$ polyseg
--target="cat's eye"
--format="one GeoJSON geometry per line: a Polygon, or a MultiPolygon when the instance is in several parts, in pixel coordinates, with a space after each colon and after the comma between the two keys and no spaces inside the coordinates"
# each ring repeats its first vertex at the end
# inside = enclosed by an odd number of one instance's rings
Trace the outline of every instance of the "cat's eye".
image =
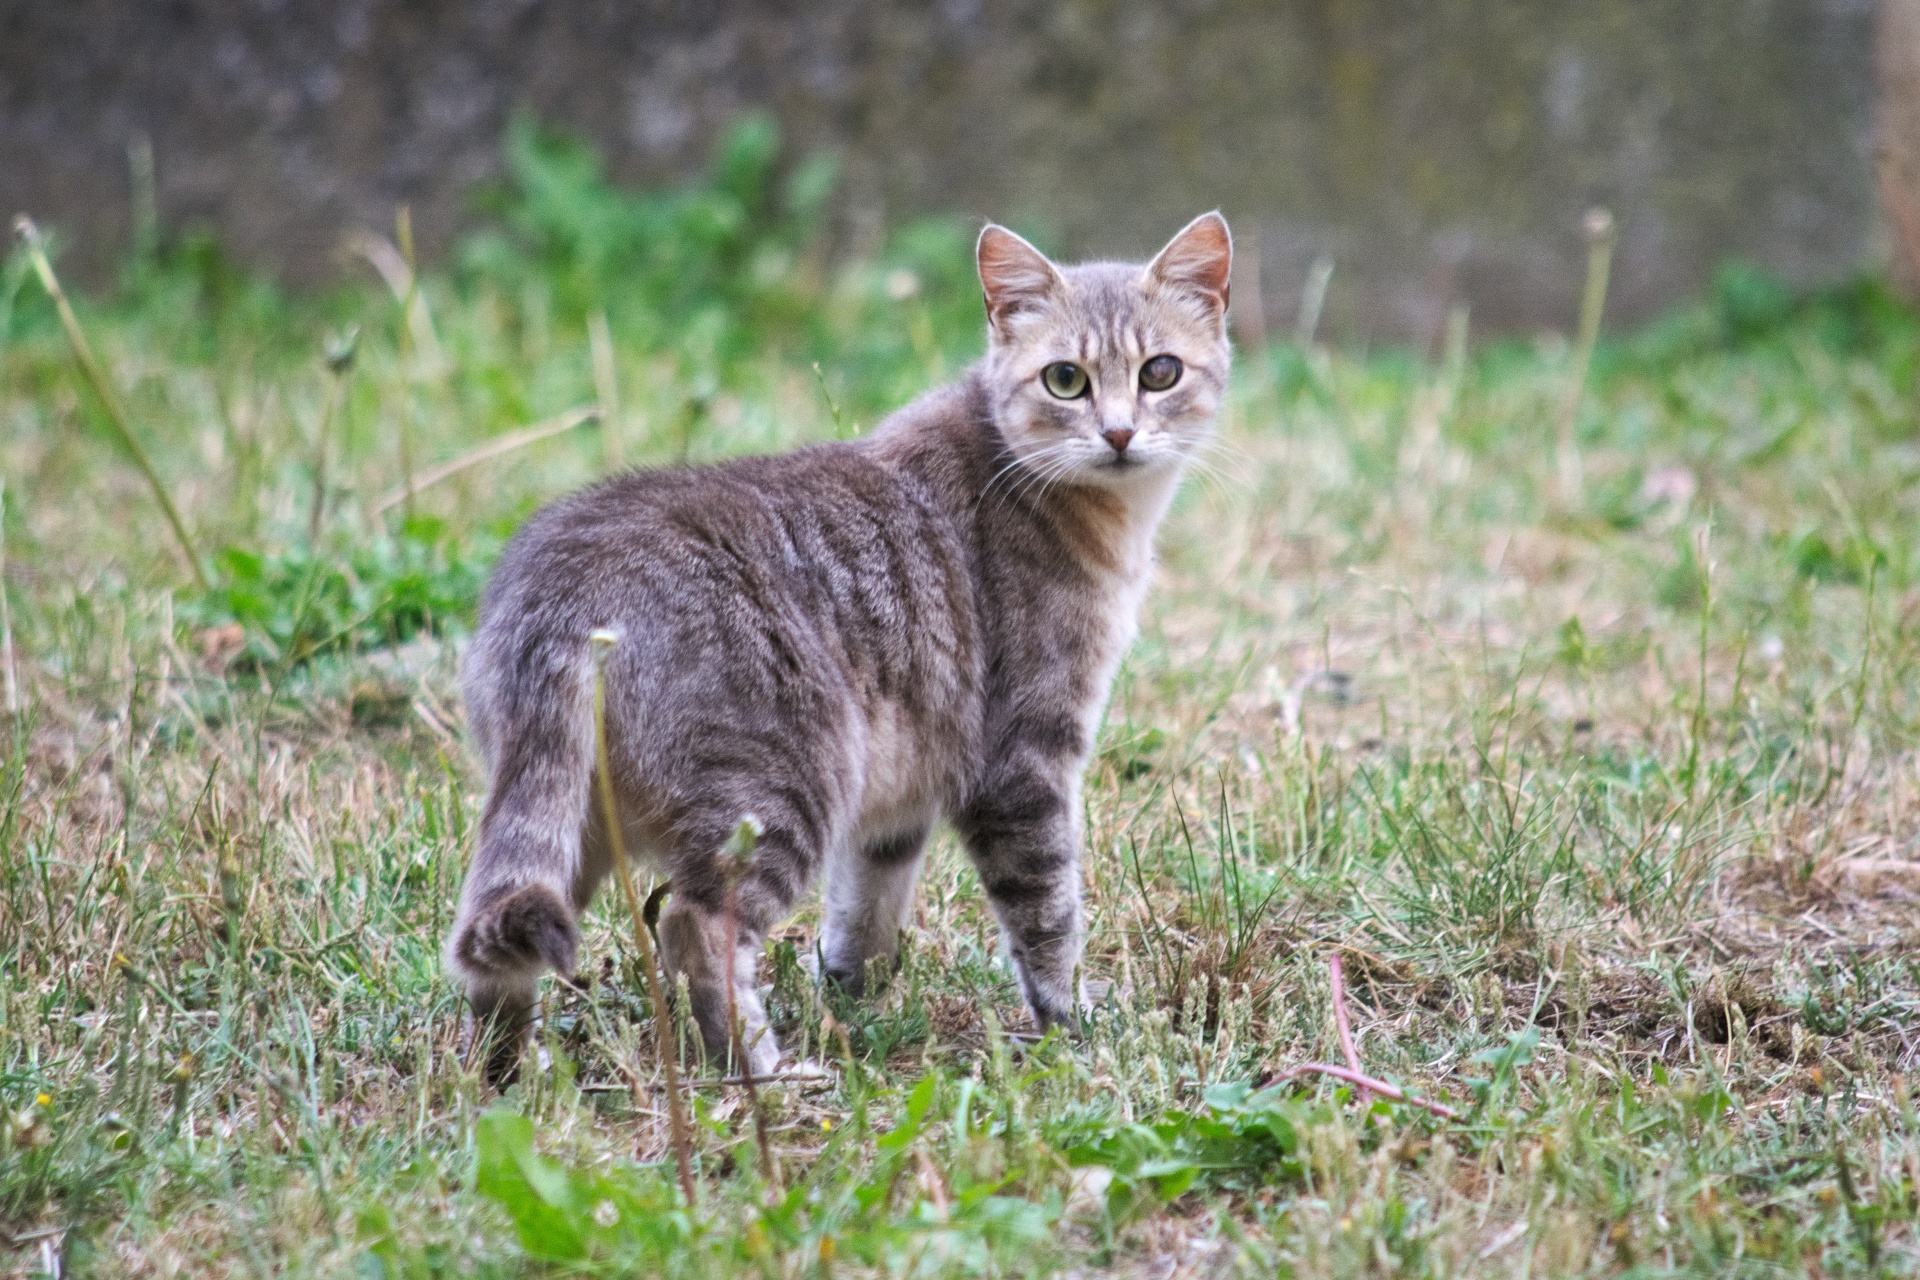
{"type": "Polygon", "coordinates": [[[1057,362],[1046,366],[1042,373],[1042,381],[1048,391],[1054,396],[1061,399],[1075,399],[1087,393],[1089,382],[1086,372],[1077,365],[1067,362],[1057,362]]]}
{"type": "Polygon", "coordinates": [[[1141,368],[1140,383],[1144,389],[1152,391],[1163,391],[1173,386],[1179,379],[1183,371],[1182,362],[1175,356],[1163,354],[1149,359],[1141,368]]]}

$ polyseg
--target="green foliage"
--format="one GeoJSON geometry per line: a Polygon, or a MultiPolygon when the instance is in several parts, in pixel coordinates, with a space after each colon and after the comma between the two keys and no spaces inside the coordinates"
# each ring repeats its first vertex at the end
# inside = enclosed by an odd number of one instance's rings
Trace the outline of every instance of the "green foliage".
{"type": "Polygon", "coordinates": [[[688,1262],[686,1255],[703,1244],[700,1225],[679,1198],[671,1174],[654,1166],[622,1177],[566,1167],[534,1153],[534,1125],[524,1116],[496,1109],[481,1116],[476,1126],[476,1190],[507,1210],[525,1253],[538,1260],[559,1263],[600,1261],[626,1267],[645,1266],[650,1272],[671,1262],[688,1262]]]}
{"type": "Polygon", "coordinates": [[[902,374],[922,386],[929,372],[951,371],[978,344],[984,318],[973,277],[971,228],[953,219],[916,220],[894,231],[875,261],[829,266],[822,214],[837,177],[829,156],[784,157],[777,126],[766,116],[746,115],[724,132],[706,176],[681,188],[633,191],[611,185],[592,146],[543,129],[523,116],[511,125],[506,143],[508,180],[487,202],[504,227],[471,235],[458,249],[456,280],[468,296],[489,295],[527,321],[549,315],[571,325],[603,310],[620,341],[637,349],[671,353],[686,376],[729,385],[745,363],[776,352],[832,369],[842,397],[864,414],[903,400],[902,374]]]}
{"type": "Polygon", "coordinates": [[[1504,1045],[1475,1054],[1470,1060],[1474,1065],[1486,1068],[1489,1074],[1482,1077],[1468,1077],[1465,1081],[1475,1100],[1473,1119],[1480,1116],[1514,1086],[1519,1070],[1532,1062],[1541,1043],[1541,1034],[1538,1026],[1529,1026],[1519,1031],[1509,1032],[1504,1045]]]}
{"type": "MultiPolygon", "coordinates": [[[[899,1095],[897,1120],[868,1146],[832,1145],[807,1178],[776,1199],[743,1181],[719,1184],[701,1205],[685,1205],[668,1167],[620,1163],[607,1170],[587,1169],[544,1158],[535,1151],[535,1128],[527,1117],[496,1107],[477,1121],[475,1190],[505,1210],[526,1255],[564,1272],[674,1276],[729,1276],[780,1265],[778,1259],[818,1260],[824,1270],[835,1258],[901,1275],[971,1275],[1044,1257],[1062,1205],[1057,1194],[1032,1198],[1005,1194],[1005,1177],[970,1178],[958,1170],[938,1203],[906,1178],[919,1150],[936,1137],[935,1101],[953,1098],[955,1087],[936,1071],[899,1095]]],[[[373,1220],[373,1254],[398,1253],[390,1232],[373,1220]]],[[[966,1112],[974,1093],[968,1081],[960,1107],[966,1112]]]]}
{"type": "Polygon", "coordinates": [[[832,161],[816,155],[781,171],[779,130],[766,116],[747,115],[723,134],[704,180],[679,189],[631,193],[608,184],[598,155],[586,144],[542,129],[524,116],[511,123],[505,147],[510,186],[491,201],[508,229],[471,237],[457,252],[467,287],[488,286],[510,295],[528,289],[544,291],[559,318],[576,323],[604,309],[622,338],[650,348],[703,344],[721,360],[738,359],[764,342],[793,336],[803,325],[817,291],[817,239],[823,205],[835,182],[832,161]]]}
{"type": "Polygon", "coordinates": [[[1380,840],[1399,857],[1407,877],[1393,889],[1414,929],[1491,947],[1531,943],[1549,885],[1570,867],[1573,849],[1571,817],[1558,802],[1556,781],[1523,755],[1485,754],[1473,769],[1439,759],[1407,772],[1371,772],[1364,776],[1380,840]]]}
{"type": "Polygon", "coordinates": [[[1892,294],[1880,279],[1866,277],[1813,291],[1798,291],[1751,263],[1736,260],[1724,264],[1715,275],[1705,298],[1691,306],[1678,308],[1645,329],[1602,344],[1594,367],[1608,376],[1635,374],[1658,377],[1671,374],[1679,365],[1724,353],[1810,343],[1833,353],[1866,357],[1889,369],[1903,384],[1912,379],[1916,344],[1920,335],[1913,311],[1892,294]]]}
{"type": "Polygon", "coordinates": [[[423,516],[404,521],[395,535],[372,539],[335,558],[298,544],[279,553],[261,554],[230,545],[215,556],[217,584],[212,592],[183,603],[181,620],[200,629],[236,624],[245,629],[243,657],[260,664],[298,663],[333,645],[367,648],[401,643],[417,635],[461,630],[471,619],[500,539],[486,536],[456,537],[446,520],[423,516]]]}
{"type": "Polygon", "coordinates": [[[1725,341],[1735,345],[1753,342],[1776,333],[1792,319],[1796,304],[1793,294],[1784,283],[1749,263],[1736,261],[1724,264],[1714,276],[1711,303],[1725,341]]]}
{"type": "Polygon", "coordinates": [[[1120,1223],[1190,1192],[1249,1191],[1304,1179],[1303,1136],[1310,1126],[1336,1123],[1337,1112],[1329,1104],[1300,1098],[1290,1086],[1257,1090],[1243,1082],[1212,1086],[1204,1093],[1204,1113],[1173,1111],[1151,1122],[1121,1126],[1082,1141],[1066,1150],[1067,1157],[1075,1166],[1098,1166],[1113,1173],[1105,1196],[1108,1214],[1120,1223]]]}
{"type": "Polygon", "coordinates": [[[1821,584],[1841,583],[1863,585],[1870,572],[1883,570],[1890,564],[1887,551],[1870,540],[1857,535],[1840,539],[1837,545],[1819,530],[1812,530],[1786,543],[1785,549],[1794,569],[1802,576],[1821,584]]]}

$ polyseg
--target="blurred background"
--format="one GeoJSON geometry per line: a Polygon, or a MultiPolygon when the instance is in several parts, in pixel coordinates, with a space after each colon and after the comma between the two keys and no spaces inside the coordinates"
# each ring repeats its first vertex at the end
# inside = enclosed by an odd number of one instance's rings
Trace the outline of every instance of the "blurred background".
{"type": "Polygon", "coordinates": [[[1913,0],[1617,0],[1573,6],[1500,0],[1297,0],[1042,0],[616,3],[228,0],[7,0],[0,4],[0,207],[31,211],[62,233],[64,268],[95,284],[109,280],[147,226],[207,234],[236,265],[297,285],[328,284],[357,269],[341,246],[362,227],[392,234],[396,206],[408,205],[423,260],[450,264],[463,234],[488,225],[515,176],[507,136],[516,120],[587,144],[615,183],[659,188],[707,174],[725,131],[750,112],[778,126],[769,162],[783,182],[813,161],[822,253],[837,261],[880,256],[890,234],[927,214],[1009,221],[1065,255],[1144,254],[1193,213],[1219,205],[1235,225],[1243,255],[1235,299],[1243,328],[1290,329],[1317,260],[1335,264],[1322,333],[1337,340],[1437,347],[1449,312],[1466,305],[1478,333],[1570,328],[1581,288],[1583,211],[1607,205],[1619,223],[1608,319],[1632,323],[1699,292],[1723,264],[1740,260],[1799,290],[1891,266],[1901,237],[1895,187],[1920,192],[1891,124],[1920,125],[1920,4],[1913,0]]]}

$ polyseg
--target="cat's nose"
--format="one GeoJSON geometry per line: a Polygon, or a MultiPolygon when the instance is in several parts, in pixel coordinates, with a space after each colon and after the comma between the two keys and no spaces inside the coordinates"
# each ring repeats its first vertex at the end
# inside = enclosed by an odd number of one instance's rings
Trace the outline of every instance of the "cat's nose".
{"type": "Polygon", "coordinates": [[[1101,433],[1102,437],[1113,449],[1117,454],[1124,453],[1129,444],[1134,437],[1135,431],[1130,427],[1117,427],[1105,428],[1101,433]]]}

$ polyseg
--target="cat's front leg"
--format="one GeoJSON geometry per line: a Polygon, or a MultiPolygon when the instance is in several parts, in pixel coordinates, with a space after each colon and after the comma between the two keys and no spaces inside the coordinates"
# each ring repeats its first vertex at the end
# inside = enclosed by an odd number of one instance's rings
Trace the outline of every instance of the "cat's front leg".
{"type": "Polygon", "coordinates": [[[903,832],[868,842],[829,861],[825,897],[825,916],[822,940],[823,976],[853,996],[863,994],[869,962],[880,960],[890,965],[897,959],[901,932],[910,913],[913,891],[924,856],[929,825],[917,824],[903,832]]]}
{"type": "Polygon", "coordinates": [[[1027,1002],[1040,1028],[1074,1024],[1080,1004],[1077,977],[1082,945],[1081,887],[1071,779],[1028,772],[987,787],[953,818],[1002,927],[1027,1002]]]}

